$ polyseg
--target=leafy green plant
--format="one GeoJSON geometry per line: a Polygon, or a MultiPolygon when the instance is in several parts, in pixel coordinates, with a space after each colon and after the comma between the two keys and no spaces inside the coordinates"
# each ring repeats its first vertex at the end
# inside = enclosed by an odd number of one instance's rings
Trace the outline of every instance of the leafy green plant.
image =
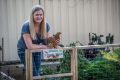
{"type": "MultiPolygon", "coordinates": [[[[79,80],[82,79],[82,80],[120,80],[120,77],[119,76],[120,76],[120,63],[119,62],[120,60],[117,60],[115,59],[116,58],[116,55],[115,56],[113,56],[115,54],[118,54],[114,52],[119,52],[119,54],[118,55],[120,54],[119,50],[120,51],[120,49],[116,49],[113,51],[113,53],[107,53],[107,52],[106,53],[104,52],[104,54],[102,53],[102,56],[101,55],[99,55],[95,59],[93,59],[94,60],[88,61],[88,64],[85,65],[84,69],[81,70],[84,70],[84,74],[82,74],[82,77],[80,73],[77,74],[80,74],[81,77],[79,77],[79,80]],[[108,57],[111,57],[110,55],[112,54],[112,58],[108,59],[108,57]],[[107,57],[106,57],[107,56],[107,57]]],[[[117,57],[119,57],[118,59],[120,58],[120,56],[117,56],[117,57]]],[[[78,65],[78,68],[80,65],[78,65]]],[[[78,71],[79,72],[79,71],[78,71]]]]}
{"type": "Polygon", "coordinates": [[[105,36],[100,34],[100,35],[95,34],[97,33],[89,33],[89,45],[100,44],[98,45],[108,44],[106,43],[112,44],[114,41],[114,35],[110,35],[112,34],[110,33],[105,37],[106,39],[106,41],[103,41],[101,38],[105,36]]]}
{"type": "Polygon", "coordinates": [[[114,40],[114,36],[113,35],[112,36],[110,32],[107,37],[106,35],[106,43],[112,44],[114,40]]]}
{"type": "MultiPolygon", "coordinates": [[[[117,48],[109,52],[103,51],[102,50],[100,55],[100,53],[96,55],[96,57],[91,60],[90,60],[86,58],[85,57],[84,51],[80,49],[77,50],[78,54],[77,52],[78,56],[77,55],[78,63],[78,80],[120,80],[120,48],[117,48]]],[[[67,50],[63,52],[66,54],[64,54],[64,58],[59,60],[61,64],[60,65],[59,67],[60,69],[56,71],[56,70],[53,69],[53,71],[51,70],[44,70],[45,72],[44,74],[48,73],[52,74],[50,73],[57,73],[55,72],[59,73],[70,72],[71,68],[70,70],[71,54],[70,56],[71,50],[67,50]]],[[[66,77],[57,79],[55,78],[51,80],[71,80],[70,77],[66,77]]],[[[72,47],[76,46],[77,43],[75,42],[73,43],[72,43],[68,46],[72,46],[72,47]]]]}
{"type": "MultiPolygon", "coordinates": [[[[111,52],[108,52],[102,51],[101,54],[97,54],[97,55],[94,59],[90,60],[89,60],[83,56],[86,56],[84,55],[84,51],[83,51],[79,49],[78,50],[78,80],[120,80],[120,61],[119,63],[120,59],[120,48],[116,49],[111,52]]],[[[65,54],[65,58],[61,64],[62,66],[61,71],[63,72],[67,72],[65,71],[69,72],[70,70],[70,51],[67,51],[69,52],[65,52],[69,54],[65,54]]],[[[73,44],[74,46],[76,45],[74,44],[73,44]]]]}

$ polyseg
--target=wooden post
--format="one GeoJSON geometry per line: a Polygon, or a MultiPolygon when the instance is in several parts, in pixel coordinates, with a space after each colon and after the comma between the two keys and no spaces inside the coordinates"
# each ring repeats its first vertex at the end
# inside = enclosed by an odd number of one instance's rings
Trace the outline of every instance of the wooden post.
{"type": "Polygon", "coordinates": [[[29,69],[30,68],[29,65],[29,51],[31,50],[26,50],[25,53],[26,65],[26,80],[30,80],[29,69]]]}
{"type": "Polygon", "coordinates": [[[78,64],[77,66],[78,63],[77,59],[78,60],[77,52],[77,48],[75,48],[75,77],[76,79],[74,80],[78,80],[78,64]]]}
{"type": "Polygon", "coordinates": [[[73,73],[72,80],[78,80],[77,65],[77,49],[75,48],[72,49],[71,58],[71,73],[73,73]]]}
{"type": "Polygon", "coordinates": [[[32,54],[29,49],[25,51],[27,52],[24,54],[26,54],[25,58],[26,56],[26,80],[33,80],[32,77],[33,76],[32,69],[32,54]]]}
{"type": "Polygon", "coordinates": [[[30,56],[29,62],[30,60],[30,65],[29,63],[30,67],[30,79],[28,80],[33,80],[33,70],[32,59],[32,55],[33,55],[31,51],[30,50],[29,56],[30,54],[29,58],[30,56]]]}

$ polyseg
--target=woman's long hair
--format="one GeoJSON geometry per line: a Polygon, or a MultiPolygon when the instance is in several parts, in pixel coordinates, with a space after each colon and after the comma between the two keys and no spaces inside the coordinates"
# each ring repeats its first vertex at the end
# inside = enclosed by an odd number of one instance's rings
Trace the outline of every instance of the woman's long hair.
{"type": "Polygon", "coordinates": [[[31,37],[34,39],[36,38],[35,34],[36,36],[34,25],[34,13],[37,11],[42,10],[43,12],[43,19],[40,24],[39,27],[40,27],[39,30],[40,30],[39,33],[40,31],[39,36],[43,39],[44,39],[46,34],[45,20],[44,14],[44,10],[40,5],[37,5],[33,6],[30,16],[30,20],[29,24],[31,37]]]}

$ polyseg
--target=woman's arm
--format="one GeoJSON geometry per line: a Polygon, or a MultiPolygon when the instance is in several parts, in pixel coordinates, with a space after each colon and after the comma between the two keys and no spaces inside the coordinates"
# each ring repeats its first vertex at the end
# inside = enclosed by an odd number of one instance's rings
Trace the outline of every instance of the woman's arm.
{"type": "Polygon", "coordinates": [[[30,34],[26,33],[24,35],[23,33],[23,38],[28,49],[37,49],[35,48],[42,49],[47,49],[47,46],[43,45],[41,45],[33,44],[32,41],[30,34]]]}

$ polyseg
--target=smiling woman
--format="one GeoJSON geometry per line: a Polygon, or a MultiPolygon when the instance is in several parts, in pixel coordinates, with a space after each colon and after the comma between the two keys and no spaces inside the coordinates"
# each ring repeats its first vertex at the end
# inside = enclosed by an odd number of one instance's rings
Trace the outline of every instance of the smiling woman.
{"type": "MultiPolygon", "coordinates": [[[[45,45],[45,39],[49,37],[49,32],[50,28],[49,24],[45,21],[44,14],[44,10],[40,5],[36,5],[34,6],[33,6],[30,16],[30,20],[26,21],[23,25],[22,27],[21,36],[18,42],[17,47],[18,55],[21,61],[21,64],[22,62],[25,66],[25,49],[33,49],[37,48],[41,49],[45,49],[49,48],[45,45]]],[[[33,59],[33,76],[37,76],[40,75],[40,64],[41,54],[39,53],[34,54],[32,55],[33,59]]]]}
{"type": "Polygon", "coordinates": [[[34,13],[34,22],[36,23],[40,23],[42,21],[43,17],[43,11],[41,10],[37,11],[34,13]]]}

